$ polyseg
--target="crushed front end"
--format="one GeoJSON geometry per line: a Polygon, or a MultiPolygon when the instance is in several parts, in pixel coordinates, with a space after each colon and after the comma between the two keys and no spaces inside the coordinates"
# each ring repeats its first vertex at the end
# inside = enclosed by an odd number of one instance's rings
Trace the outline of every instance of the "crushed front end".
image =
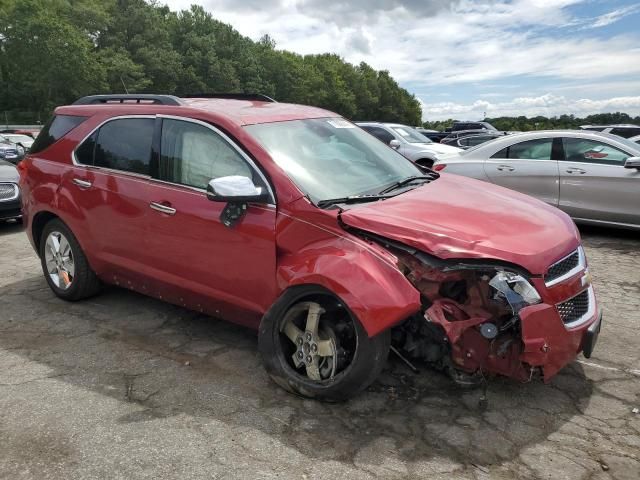
{"type": "Polygon", "coordinates": [[[545,275],[533,276],[517,266],[473,260],[445,261],[402,245],[384,242],[397,255],[399,268],[421,295],[423,310],[394,330],[394,344],[407,358],[425,361],[449,373],[457,382],[470,383],[491,375],[502,375],[524,382],[539,374],[547,381],[581,352],[590,357],[600,329],[601,318],[582,246],[549,266],[545,275]]]}

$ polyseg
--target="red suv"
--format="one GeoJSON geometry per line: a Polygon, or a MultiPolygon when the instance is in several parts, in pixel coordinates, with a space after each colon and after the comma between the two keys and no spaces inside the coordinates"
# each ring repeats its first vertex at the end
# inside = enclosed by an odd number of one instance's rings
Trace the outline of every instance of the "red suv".
{"type": "Polygon", "coordinates": [[[371,384],[383,367],[391,348],[408,361],[423,360],[463,381],[498,373],[524,382],[540,372],[546,381],[580,353],[590,356],[602,322],[576,227],[566,214],[537,200],[494,185],[418,167],[347,120],[319,108],[279,103],[257,95],[227,95],[220,98],[179,98],[161,95],[89,96],[57,109],[20,166],[24,219],[29,238],[40,257],[46,281],[57,296],[73,302],[97,293],[102,283],[113,284],[256,329],[265,368],[278,385],[299,395],[329,400],[345,399],[371,384]]]}

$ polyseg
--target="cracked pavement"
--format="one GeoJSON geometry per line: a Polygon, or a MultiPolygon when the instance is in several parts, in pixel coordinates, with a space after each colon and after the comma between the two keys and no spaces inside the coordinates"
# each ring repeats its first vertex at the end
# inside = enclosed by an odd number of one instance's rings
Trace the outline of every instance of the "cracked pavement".
{"type": "Polygon", "coordinates": [[[108,288],[99,296],[73,305],[59,300],[48,290],[37,258],[19,226],[0,223],[0,410],[0,479],[195,478],[306,478],[605,479],[640,479],[640,414],[632,410],[640,407],[640,234],[604,229],[582,229],[590,267],[605,314],[603,328],[593,358],[578,360],[563,370],[549,385],[494,379],[489,383],[487,410],[479,408],[480,390],[461,390],[439,374],[421,367],[418,376],[393,357],[383,375],[369,390],[345,404],[325,404],[288,395],[270,381],[261,366],[254,332],[117,288],[108,288]]]}

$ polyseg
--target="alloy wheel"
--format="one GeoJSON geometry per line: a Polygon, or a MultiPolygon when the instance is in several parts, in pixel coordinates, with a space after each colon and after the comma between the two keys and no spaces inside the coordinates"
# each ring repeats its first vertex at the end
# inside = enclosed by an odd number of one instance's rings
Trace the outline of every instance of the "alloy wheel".
{"type": "Polygon", "coordinates": [[[46,267],[50,278],[56,287],[62,290],[68,290],[73,283],[75,276],[75,268],[73,252],[68,240],[61,232],[53,231],[47,237],[44,250],[46,267]]]}

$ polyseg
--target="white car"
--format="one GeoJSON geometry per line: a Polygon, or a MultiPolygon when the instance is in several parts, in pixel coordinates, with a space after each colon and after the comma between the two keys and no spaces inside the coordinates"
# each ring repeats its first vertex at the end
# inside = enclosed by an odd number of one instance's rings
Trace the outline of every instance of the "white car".
{"type": "Polygon", "coordinates": [[[22,134],[2,133],[4,134],[0,134],[0,142],[6,141],[15,145],[19,145],[28,151],[31,147],[35,139],[27,135],[22,134]]]}
{"type": "Polygon", "coordinates": [[[637,136],[629,138],[629,140],[640,144],[640,135],[637,136]]]}
{"type": "Polygon", "coordinates": [[[416,164],[430,168],[436,160],[442,157],[463,151],[462,149],[446,145],[435,143],[425,136],[413,128],[402,124],[375,122],[356,122],[357,125],[383,142],[396,150],[401,154],[416,164]]]}

